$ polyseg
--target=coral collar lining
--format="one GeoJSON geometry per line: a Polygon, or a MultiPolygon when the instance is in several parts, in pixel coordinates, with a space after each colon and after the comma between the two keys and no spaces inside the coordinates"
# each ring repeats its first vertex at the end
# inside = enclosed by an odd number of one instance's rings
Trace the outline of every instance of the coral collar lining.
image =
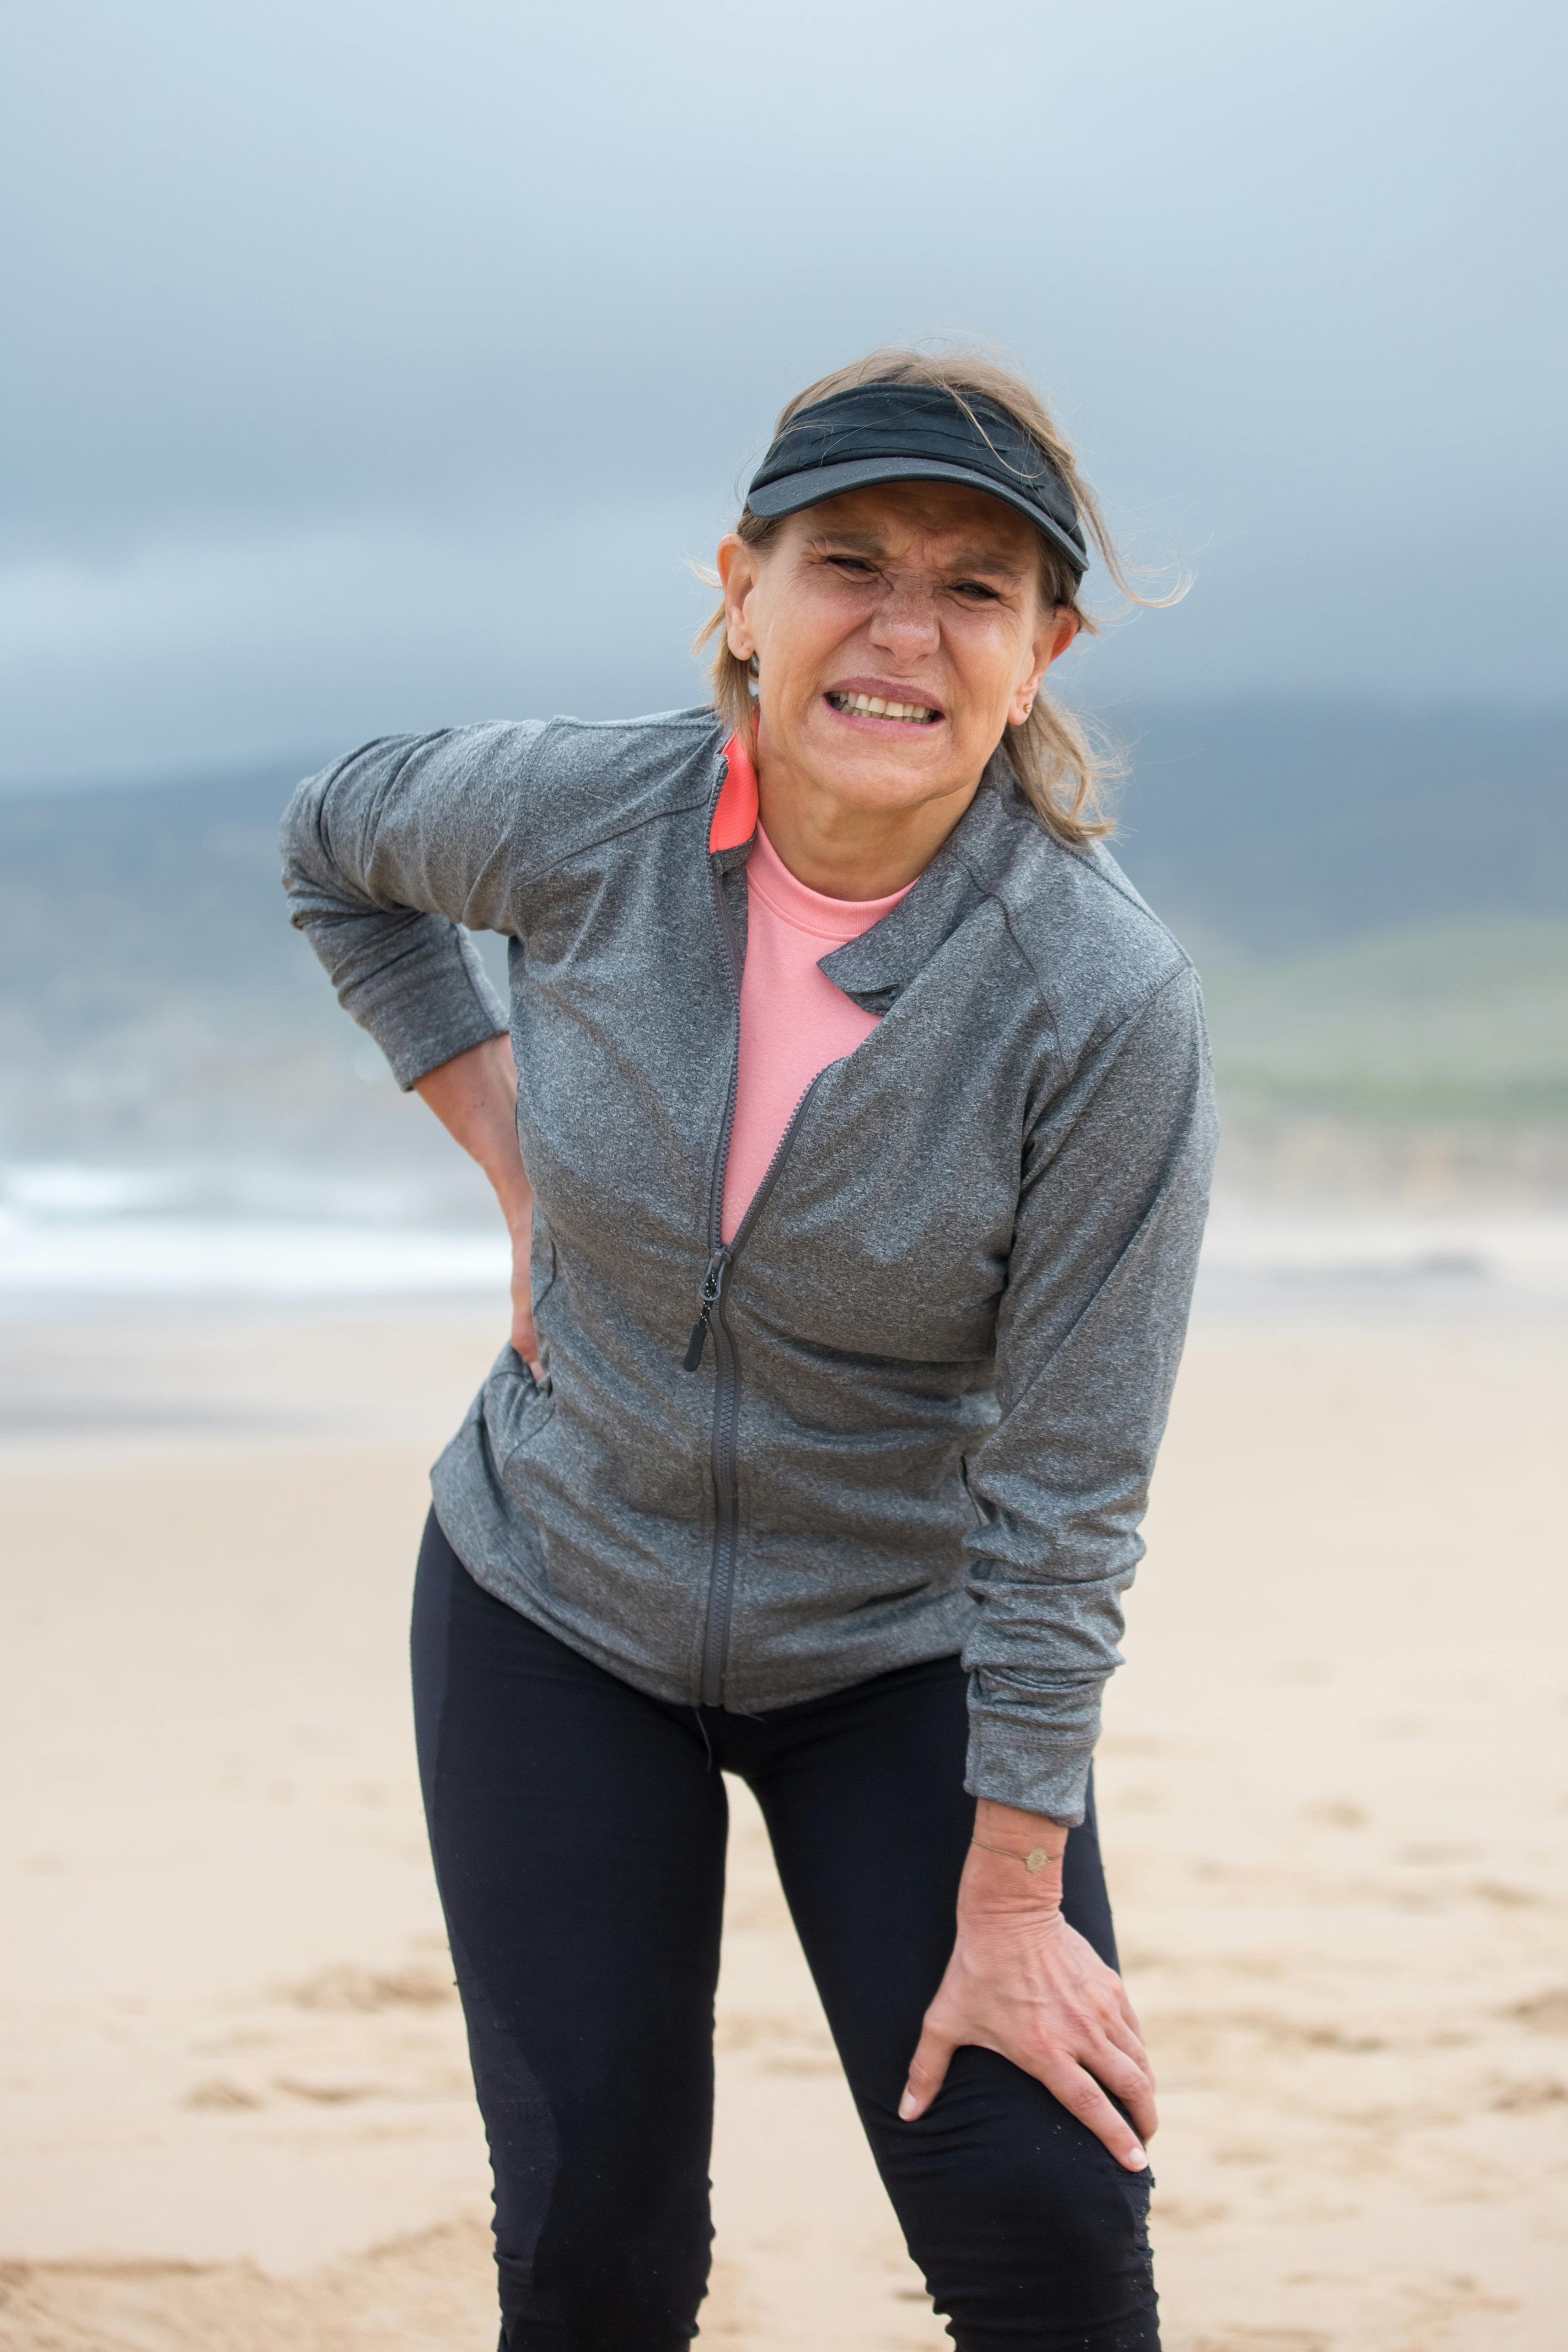
{"type": "Polygon", "coordinates": [[[710,826],[709,845],[710,855],[739,846],[751,840],[758,826],[759,797],[755,769],[739,734],[731,735],[724,748],[727,770],[710,826]]]}

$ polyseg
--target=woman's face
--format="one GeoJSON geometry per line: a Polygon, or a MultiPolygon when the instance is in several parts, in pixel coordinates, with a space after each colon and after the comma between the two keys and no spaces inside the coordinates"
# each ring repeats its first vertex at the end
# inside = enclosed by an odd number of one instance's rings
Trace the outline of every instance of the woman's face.
{"type": "Polygon", "coordinates": [[[862,810],[907,808],[973,790],[1005,727],[1024,719],[1046,668],[1074,639],[1073,615],[1042,601],[1039,541],[1031,524],[1000,501],[961,485],[913,482],[855,491],[787,518],[767,547],[755,551],[731,536],[719,549],[730,648],[742,661],[757,656],[764,765],[862,810]]]}

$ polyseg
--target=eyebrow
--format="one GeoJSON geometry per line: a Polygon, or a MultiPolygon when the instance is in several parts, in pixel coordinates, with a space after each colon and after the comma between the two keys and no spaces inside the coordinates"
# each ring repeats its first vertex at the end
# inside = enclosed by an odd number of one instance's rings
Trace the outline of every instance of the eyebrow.
{"type": "MultiPolygon", "coordinates": [[[[998,555],[975,551],[963,554],[945,568],[952,574],[974,575],[1014,582],[1027,575],[1028,564],[1017,565],[998,555]]],[[[816,553],[836,551],[880,557],[886,554],[885,545],[872,533],[845,530],[819,533],[806,541],[806,552],[816,553]]]]}

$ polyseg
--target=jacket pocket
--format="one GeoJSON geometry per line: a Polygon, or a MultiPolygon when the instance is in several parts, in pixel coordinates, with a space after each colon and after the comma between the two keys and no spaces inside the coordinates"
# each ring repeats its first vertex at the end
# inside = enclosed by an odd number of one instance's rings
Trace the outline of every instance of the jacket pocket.
{"type": "Polygon", "coordinates": [[[503,1484],[509,1485],[511,1462],[538,1438],[554,1412],[553,1387],[548,1372],[542,1382],[536,1381],[528,1364],[508,1345],[498,1359],[487,1381],[483,1395],[483,1418],[488,1441],[503,1484]]]}

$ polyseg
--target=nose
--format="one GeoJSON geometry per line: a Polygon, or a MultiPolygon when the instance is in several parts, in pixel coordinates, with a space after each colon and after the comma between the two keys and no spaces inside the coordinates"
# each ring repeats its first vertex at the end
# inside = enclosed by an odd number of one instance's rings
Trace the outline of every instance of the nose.
{"type": "Polygon", "coordinates": [[[912,668],[921,657],[935,650],[941,638],[934,593],[929,586],[916,582],[890,580],[869,625],[872,642],[888,652],[899,670],[912,668]]]}

